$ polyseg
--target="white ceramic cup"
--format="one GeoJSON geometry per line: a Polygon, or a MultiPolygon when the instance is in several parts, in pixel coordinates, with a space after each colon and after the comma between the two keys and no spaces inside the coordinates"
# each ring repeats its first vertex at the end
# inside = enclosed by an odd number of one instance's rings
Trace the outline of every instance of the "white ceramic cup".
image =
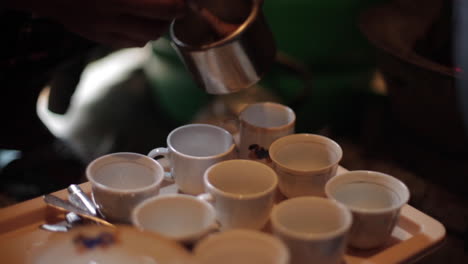
{"type": "Polygon", "coordinates": [[[205,170],[210,166],[218,162],[225,160],[232,159],[237,157],[237,149],[233,137],[229,132],[222,128],[217,126],[205,124],[188,124],[175,129],[167,136],[167,147],[161,147],[153,149],[149,152],[148,156],[152,157],[163,156],[168,159],[170,168],[169,177],[173,179],[181,192],[194,195],[204,192],[203,175],[205,170]]]}
{"type": "Polygon", "coordinates": [[[208,203],[193,196],[180,194],[170,194],[157,196],[146,200],[139,204],[132,212],[132,224],[139,229],[154,232],[173,240],[186,244],[192,244],[213,231],[217,230],[218,226],[215,213],[213,207],[208,203]]]}
{"type": "Polygon", "coordinates": [[[216,214],[221,230],[237,228],[256,229],[260,229],[267,223],[274,201],[278,180],[275,172],[268,166],[259,162],[248,160],[235,159],[233,160],[223,161],[213,165],[206,170],[204,177],[206,192],[198,197],[208,201],[215,207],[216,214]]]}
{"type": "Polygon", "coordinates": [[[407,203],[410,195],[409,191],[405,184],[392,176],[383,173],[371,171],[351,171],[336,176],[327,183],[325,188],[327,196],[343,204],[349,208],[353,215],[353,225],[350,232],[349,245],[356,248],[365,249],[375,248],[384,245],[389,239],[398,219],[400,213],[400,209],[407,203]]]}
{"type": "Polygon", "coordinates": [[[266,164],[272,164],[268,154],[268,150],[272,142],[281,137],[294,133],[296,116],[293,110],[286,105],[270,102],[248,104],[239,114],[239,156],[243,159],[249,159],[266,163],[266,164]]]}
{"type": "Polygon", "coordinates": [[[273,163],[273,167],[278,175],[279,179],[279,188],[282,194],[289,198],[301,196],[325,196],[324,189],[326,182],[336,174],[342,155],[342,149],[336,142],[329,138],[323,136],[312,134],[293,134],[277,139],[270,147],[269,153],[273,163]]]}
{"type": "Polygon", "coordinates": [[[289,251],[282,241],[270,234],[254,230],[234,229],[211,235],[203,239],[195,246],[194,251],[195,258],[199,264],[217,264],[221,263],[226,264],[289,264],[289,251]]]}
{"type": "Polygon", "coordinates": [[[102,156],[92,161],[86,168],[86,175],[92,187],[92,198],[102,214],[109,220],[114,222],[131,223],[130,216],[133,209],[137,204],[150,197],[157,195],[164,177],[164,169],[160,164],[150,157],[136,153],[124,152],[119,152],[102,156]]]}
{"type": "Polygon", "coordinates": [[[271,216],[271,222],[273,233],[281,239],[288,246],[291,256],[291,264],[307,264],[311,263],[330,264],[341,264],[345,253],[347,235],[352,223],[352,216],[349,210],[344,206],[334,201],[320,197],[313,197],[299,197],[293,198],[283,201],[274,207],[271,216]]]}

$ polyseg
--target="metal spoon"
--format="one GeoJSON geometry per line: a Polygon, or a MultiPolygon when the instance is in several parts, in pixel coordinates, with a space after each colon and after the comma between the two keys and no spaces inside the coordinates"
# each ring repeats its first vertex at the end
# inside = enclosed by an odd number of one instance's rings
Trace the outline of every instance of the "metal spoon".
{"type": "Polygon", "coordinates": [[[71,184],[67,189],[69,194],[68,199],[70,203],[84,210],[89,212],[92,215],[97,216],[103,218],[103,216],[100,212],[97,207],[88,195],[81,189],[79,185],[73,184],[71,184]]]}
{"type": "Polygon", "coordinates": [[[101,218],[97,216],[93,215],[86,210],[81,209],[81,208],[74,205],[67,201],[63,200],[60,198],[56,196],[51,194],[48,194],[43,196],[44,201],[49,205],[59,210],[67,212],[72,212],[76,213],[79,217],[85,218],[104,225],[114,227],[114,225],[101,218]]]}

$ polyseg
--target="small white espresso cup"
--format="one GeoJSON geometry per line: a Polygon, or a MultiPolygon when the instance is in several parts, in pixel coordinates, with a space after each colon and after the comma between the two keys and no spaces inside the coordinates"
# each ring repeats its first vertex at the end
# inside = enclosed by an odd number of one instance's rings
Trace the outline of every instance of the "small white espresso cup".
{"type": "Polygon", "coordinates": [[[109,220],[114,222],[127,223],[131,223],[130,216],[132,211],[137,204],[150,197],[157,195],[164,177],[164,169],[160,164],[150,157],[136,153],[124,152],[119,152],[102,156],[92,161],[86,168],[86,175],[92,187],[92,198],[102,214],[109,220]]]}
{"type": "Polygon", "coordinates": [[[198,196],[200,198],[208,201],[214,206],[217,218],[220,224],[220,229],[224,230],[236,228],[256,229],[260,229],[267,223],[274,201],[278,180],[275,172],[268,166],[262,163],[249,160],[234,159],[234,160],[223,161],[213,165],[206,170],[204,178],[206,193],[198,196]]]}
{"type": "Polygon", "coordinates": [[[218,229],[215,213],[213,207],[208,203],[193,196],[181,194],[170,194],[166,195],[162,195],[147,199],[138,205],[132,212],[132,224],[139,229],[154,232],[173,240],[186,244],[192,244],[208,234],[218,229]]]}
{"type": "Polygon", "coordinates": [[[229,132],[222,128],[217,126],[205,124],[188,124],[175,129],[167,136],[167,147],[161,147],[153,149],[149,152],[148,156],[152,157],[163,156],[168,159],[170,168],[169,177],[173,179],[181,192],[188,194],[196,195],[204,192],[203,175],[205,170],[210,166],[220,161],[232,159],[237,157],[237,149],[233,137],[229,132]]]}
{"type": "Polygon", "coordinates": [[[243,159],[249,159],[262,162],[268,164],[272,164],[268,154],[268,150],[272,142],[281,137],[294,133],[296,116],[293,110],[286,105],[270,102],[248,104],[239,114],[239,156],[243,159]]]}
{"type": "Polygon", "coordinates": [[[203,239],[195,246],[194,251],[195,258],[199,264],[217,264],[221,263],[226,264],[289,264],[289,250],[281,240],[270,234],[254,230],[238,229],[234,229],[211,235],[203,239]]]}
{"type": "Polygon", "coordinates": [[[349,210],[344,206],[334,201],[321,197],[303,196],[289,199],[281,202],[274,207],[271,216],[271,222],[273,234],[279,237],[288,246],[291,256],[291,264],[307,264],[311,263],[330,264],[341,264],[345,253],[347,238],[348,233],[352,223],[352,216],[349,210]]]}
{"type": "Polygon", "coordinates": [[[340,161],[342,157],[342,149],[336,142],[329,138],[319,135],[303,133],[305,134],[296,134],[285,136],[274,141],[270,147],[269,153],[273,163],[273,167],[278,175],[279,179],[279,188],[282,194],[289,198],[301,196],[325,196],[324,189],[326,182],[335,175],[340,161]]]}
{"type": "Polygon", "coordinates": [[[384,245],[389,239],[398,219],[400,213],[400,209],[407,203],[410,196],[409,190],[404,183],[390,175],[378,172],[360,170],[362,171],[351,171],[338,175],[331,179],[326,185],[325,190],[328,197],[341,203],[348,207],[351,211],[353,215],[353,224],[350,232],[349,245],[356,248],[365,249],[375,248],[384,245]]]}

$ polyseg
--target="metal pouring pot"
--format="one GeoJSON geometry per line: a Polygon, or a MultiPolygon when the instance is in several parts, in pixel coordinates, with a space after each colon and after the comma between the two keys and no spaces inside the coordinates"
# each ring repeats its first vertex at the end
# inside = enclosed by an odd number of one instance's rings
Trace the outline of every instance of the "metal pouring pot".
{"type": "Polygon", "coordinates": [[[262,0],[196,0],[197,4],[210,12],[215,16],[225,22],[236,25],[235,30],[224,36],[218,36],[209,22],[196,12],[191,12],[185,16],[175,20],[171,23],[170,30],[171,43],[179,55],[195,81],[209,94],[227,94],[239,91],[247,88],[258,82],[274,61],[276,53],[276,47],[273,35],[268,26],[261,10],[262,0]]]}

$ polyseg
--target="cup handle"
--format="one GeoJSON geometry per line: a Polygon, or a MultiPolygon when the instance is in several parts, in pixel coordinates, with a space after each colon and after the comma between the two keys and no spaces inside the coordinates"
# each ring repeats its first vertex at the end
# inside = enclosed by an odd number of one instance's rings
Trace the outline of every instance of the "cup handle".
{"type": "MultiPolygon", "coordinates": [[[[170,162],[170,159],[167,158],[167,156],[169,153],[169,152],[168,148],[160,147],[158,148],[156,148],[150,151],[147,155],[148,156],[154,159],[155,158],[159,156],[161,156],[166,159],[170,162]]],[[[169,182],[173,182],[175,181],[173,176],[171,172],[170,172],[166,170],[170,170],[170,165],[164,167],[165,171],[164,175],[164,179],[169,182]]]]}
{"type": "Polygon", "coordinates": [[[239,144],[240,130],[240,120],[238,116],[233,114],[226,117],[219,121],[218,122],[218,126],[219,126],[225,129],[230,133],[231,133],[234,139],[236,146],[239,144]]]}
{"type": "Polygon", "coordinates": [[[239,117],[235,115],[230,115],[232,116],[227,116],[227,117],[220,121],[223,127],[231,133],[233,134],[238,133],[240,126],[240,122],[239,117]]]}
{"type": "MultiPolygon", "coordinates": [[[[212,194],[208,193],[204,193],[196,196],[198,199],[209,203],[212,207],[213,206],[214,200],[214,198],[212,194]]],[[[216,220],[209,228],[210,231],[207,233],[219,232],[221,229],[221,223],[218,221],[220,220],[216,220]]]]}
{"type": "Polygon", "coordinates": [[[214,199],[213,195],[212,195],[209,193],[205,193],[197,195],[197,198],[203,201],[205,201],[211,204],[213,204],[215,199],[214,199]]]}
{"type": "Polygon", "coordinates": [[[209,229],[208,233],[210,234],[212,233],[221,231],[221,225],[219,221],[217,219],[209,228],[209,229]]]}

